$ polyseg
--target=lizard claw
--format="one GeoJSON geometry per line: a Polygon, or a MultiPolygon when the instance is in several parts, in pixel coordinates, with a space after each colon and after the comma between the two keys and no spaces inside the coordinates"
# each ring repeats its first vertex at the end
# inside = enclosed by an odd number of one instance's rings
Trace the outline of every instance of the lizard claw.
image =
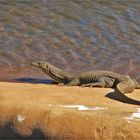
{"type": "Polygon", "coordinates": [[[90,87],[92,88],[93,86],[91,83],[90,87]]]}
{"type": "Polygon", "coordinates": [[[64,83],[60,83],[57,85],[61,86],[64,86],[64,83]]]}

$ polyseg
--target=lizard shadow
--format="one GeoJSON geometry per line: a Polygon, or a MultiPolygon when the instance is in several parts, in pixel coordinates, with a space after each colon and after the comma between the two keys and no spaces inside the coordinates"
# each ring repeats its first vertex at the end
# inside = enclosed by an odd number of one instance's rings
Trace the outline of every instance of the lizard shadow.
{"type": "Polygon", "coordinates": [[[50,79],[45,79],[31,78],[16,78],[18,79],[13,79],[14,81],[19,82],[26,83],[39,84],[55,84],[57,83],[50,79]]]}
{"type": "Polygon", "coordinates": [[[119,101],[123,103],[126,103],[136,105],[140,105],[140,101],[136,100],[126,96],[120,92],[119,93],[119,89],[118,91],[116,88],[114,92],[111,92],[104,96],[106,97],[114,100],[119,101]]]}

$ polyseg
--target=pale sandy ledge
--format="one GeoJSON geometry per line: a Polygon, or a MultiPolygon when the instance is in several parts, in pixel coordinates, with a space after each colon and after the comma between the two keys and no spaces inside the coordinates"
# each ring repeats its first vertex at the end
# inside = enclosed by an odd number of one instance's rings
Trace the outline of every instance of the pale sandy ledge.
{"type": "Polygon", "coordinates": [[[129,97],[127,100],[118,101],[113,99],[113,89],[95,88],[69,87],[60,87],[56,85],[39,84],[17,83],[0,82],[0,138],[36,138],[57,139],[66,140],[64,139],[88,140],[86,139],[99,140],[140,140],[140,108],[139,104],[140,96],[140,90],[136,90],[132,93],[126,95],[129,97]],[[129,99],[130,98],[137,100],[135,104],[129,99]]]}

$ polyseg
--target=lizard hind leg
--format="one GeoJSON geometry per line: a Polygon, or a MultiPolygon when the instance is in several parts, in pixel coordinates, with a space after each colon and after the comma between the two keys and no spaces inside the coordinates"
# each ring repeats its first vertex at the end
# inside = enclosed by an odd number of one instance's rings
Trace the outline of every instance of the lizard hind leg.
{"type": "Polygon", "coordinates": [[[100,82],[98,82],[94,83],[82,84],[81,87],[105,87],[105,84],[100,82]]]}
{"type": "Polygon", "coordinates": [[[135,84],[133,80],[131,79],[130,79],[126,81],[123,81],[117,84],[116,89],[123,94],[129,93],[133,92],[133,91],[135,88],[135,84]]]}

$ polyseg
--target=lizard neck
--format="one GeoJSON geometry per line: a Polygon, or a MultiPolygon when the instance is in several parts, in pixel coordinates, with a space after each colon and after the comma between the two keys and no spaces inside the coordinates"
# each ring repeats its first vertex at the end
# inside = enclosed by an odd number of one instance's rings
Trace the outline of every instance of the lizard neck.
{"type": "Polygon", "coordinates": [[[61,83],[65,83],[70,80],[69,79],[68,76],[69,78],[70,74],[54,66],[50,64],[48,67],[48,69],[43,69],[44,72],[48,74],[46,75],[48,75],[54,80],[57,82],[61,83]]]}

